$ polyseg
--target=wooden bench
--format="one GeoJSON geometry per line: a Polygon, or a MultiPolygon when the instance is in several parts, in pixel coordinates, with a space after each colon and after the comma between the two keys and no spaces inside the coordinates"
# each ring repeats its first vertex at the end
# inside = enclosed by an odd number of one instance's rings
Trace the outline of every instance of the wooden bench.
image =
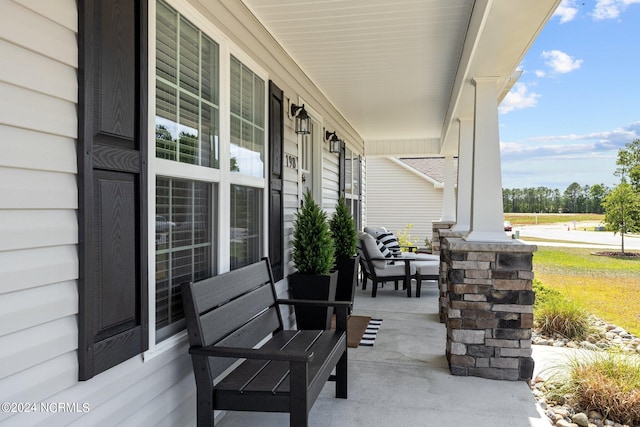
{"type": "Polygon", "coordinates": [[[278,300],[269,261],[265,258],[260,262],[220,275],[197,282],[181,284],[181,289],[197,390],[197,426],[214,426],[214,410],[273,412],[289,412],[291,426],[307,426],[309,411],[326,382],[331,379],[336,383],[336,398],[347,398],[347,310],[350,302],[334,302],[278,300]],[[336,312],[336,330],[284,330],[280,304],[300,304],[322,306],[333,305],[336,312]]]}

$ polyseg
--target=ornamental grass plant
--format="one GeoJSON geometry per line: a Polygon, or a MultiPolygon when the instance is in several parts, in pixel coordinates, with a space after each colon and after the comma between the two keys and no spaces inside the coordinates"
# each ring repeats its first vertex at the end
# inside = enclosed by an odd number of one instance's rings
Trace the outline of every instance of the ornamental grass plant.
{"type": "Polygon", "coordinates": [[[590,314],[582,306],[575,302],[566,298],[559,292],[551,288],[545,287],[541,282],[537,281],[534,284],[534,289],[536,293],[536,302],[534,308],[534,317],[535,325],[542,334],[549,336],[560,335],[568,339],[573,339],[580,340],[587,336],[591,331],[590,314]]]}
{"type": "Polygon", "coordinates": [[[640,357],[636,355],[609,350],[609,351],[583,351],[570,359],[568,368],[563,374],[559,373],[550,379],[549,388],[549,398],[559,402],[565,402],[584,411],[597,411],[606,418],[630,426],[640,426],[640,357]]]}

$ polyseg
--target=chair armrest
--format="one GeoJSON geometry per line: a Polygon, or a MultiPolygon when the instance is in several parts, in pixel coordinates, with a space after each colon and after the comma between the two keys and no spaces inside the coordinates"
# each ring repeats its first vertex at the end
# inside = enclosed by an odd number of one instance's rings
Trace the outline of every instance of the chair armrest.
{"type": "Polygon", "coordinates": [[[412,261],[416,261],[416,258],[398,257],[381,257],[376,258],[370,258],[371,261],[401,261],[406,263],[407,264],[412,261]]]}
{"type": "Polygon", "coordinates": [[[308,362],[312,361],[314,357],[314,353],[310,351],[297,351],[277,350],[253,349],[238,347],[210,346],[206,347],[194,346],[189,348],[189,353],[195,355],[220,357],[239,358],[296,362],[308,362]]]}

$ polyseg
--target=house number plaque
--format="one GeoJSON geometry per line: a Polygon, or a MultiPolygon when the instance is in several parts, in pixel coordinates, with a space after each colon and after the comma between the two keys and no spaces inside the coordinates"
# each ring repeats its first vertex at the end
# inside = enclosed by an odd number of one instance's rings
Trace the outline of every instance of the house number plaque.
{"type": "Polygon", "coordinates": [[[288,168],[297,169],[297,157],[290,154],[285,154],[285,166],[288,168]]]}

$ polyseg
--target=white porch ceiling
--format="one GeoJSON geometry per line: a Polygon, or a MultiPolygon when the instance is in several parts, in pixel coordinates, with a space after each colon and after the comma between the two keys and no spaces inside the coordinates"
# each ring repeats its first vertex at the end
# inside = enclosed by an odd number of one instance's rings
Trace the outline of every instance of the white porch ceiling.
{"type": "MultiPolygon", "coordinates": [[[[508,88],[510,77],[539,31],[561,0],[242,0],[363,138],[365,142],[376,141],[439,140],[441,153],[454,125],[455,118],[472,112],[473,94],[471,79],[480,73],[485,76],[498,76],[501,85],[508,88]]],[[[452,146],[449,151],[458,149],[452,146]]]]}

